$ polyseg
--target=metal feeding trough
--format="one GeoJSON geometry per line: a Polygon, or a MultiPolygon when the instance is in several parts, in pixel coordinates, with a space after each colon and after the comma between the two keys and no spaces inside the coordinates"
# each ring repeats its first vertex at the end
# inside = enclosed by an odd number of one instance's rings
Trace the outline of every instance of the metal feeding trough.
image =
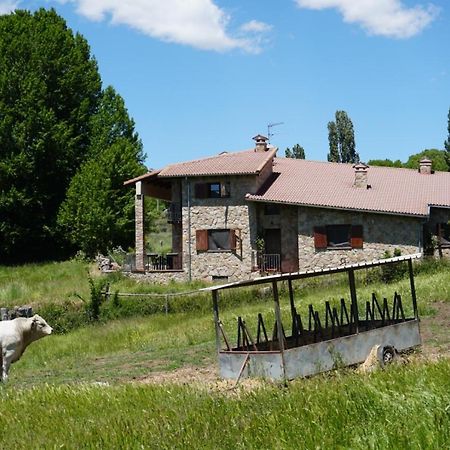
{"type": "MultiPolygon", "coordinates": [[[[242,377],[263,377],[282,380],[309,376],[338,367],[347,366],[363,362],[367,357],[374,346],[379,345],[383,348],[401,351],[420,345],[421,341],[412,260],[420,258],[421,254],[415,254],[363,263],[344,265],[339,267],[270,276],[206,288],[212,295],[217,348],[221,378],[238,379],[242,377]],[[273,294],[275,319],[273,329],[267,330],[262,314],[258,314],[256,334],[251,333],[245,322],[240,316],[237,320],[237,340],[234,346],[229,340],[219,317],[220,291],[256,285],[271,284],[273,294]],[[402,296],[394,292],[391,299],[378,299],[375,294],[365,301],[365,312],[358,310],[357,293],[355,283],[355,271],[384,265],[403,264],[408,264],[413,317],[405,317],[402,296]],[[309,304],[307,317],[301,317],[296,310],[292,281],[336,273],[347,273],[350,293],[350,304],[346,303],[342,298],[339,305],[331,307],[329,302],[325,302],[325,315],[321,315],[309,304]],[[289,328],[283,325],[280,304],[278,286],[280,282],[287,282],[289,294],[290,311],[289,328]]],[[[388,359],[390,355],[386,354],[384,358],[388,359]]]]}

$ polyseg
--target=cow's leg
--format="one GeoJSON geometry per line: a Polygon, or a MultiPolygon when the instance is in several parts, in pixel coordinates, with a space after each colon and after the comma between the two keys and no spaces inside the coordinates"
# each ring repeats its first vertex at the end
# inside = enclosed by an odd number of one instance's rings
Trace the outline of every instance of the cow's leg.
{"type": "Polygon", "coordinates": [[[0,382],[4,381],[3,380],[3,362],[2,349],[0,346],[0,382]]]}
{"type": "Polygon", "coordinates": [[[2,352],[2,362],[1,366],[2,372],[2,381],[5,382],[7,381],[9,369],[11,364],[11,353],[9,356],[7,352],[2,352]]]}

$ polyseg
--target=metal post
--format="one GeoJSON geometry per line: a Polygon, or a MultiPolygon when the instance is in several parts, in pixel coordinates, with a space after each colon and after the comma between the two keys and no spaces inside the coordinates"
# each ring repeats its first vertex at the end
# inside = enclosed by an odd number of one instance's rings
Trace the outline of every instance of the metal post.
{"type": "Polygon", "coordinates": [[[279,349],[281,353],[282,366],[284,379],[286,379],[286,371],[284,359],[284,340],[282,324],[281,313],[280,309],[278,289],[276,280],[272,282],[274,302],[275,315],[277,326],[277,336],[279,345],[279,349]]]}
{"type": "Polygon", "coordinates": [[[415,318],[418,319],[418,312],[416,294],[414,279],[413,268],[412,259],[409,259],[408,262],[409,273],[410,281],[411,292],[412,300],[414,315],[415,318]]]}
{"type": "Polygon", "coordinates": [[[192,253],[191,232],[191,191],[190,193],[191,188],[190,183],[187,178],[185,178],[187,185],[187,198],[188,220],[188,280],[192,282],[192,268],[191,257],[192,253]]]}
{"type": "Polygon", "coordinates": [[[216,337],[216,345],[217,353],[219,353],[221,349],[220,332],[221,334],[220,325],[218,307],[218,291],[212,291],[213,310],[214,316],[215,329],[216,337]]]}
{"type": "Polygon", "coordinates": [[[354,271],[350,268],[348,272],[349,280],[349,285],[350,289],[351,299],[352,308],[354,313],[355,327],[355,332],[358,333],[359,331],[359,315],[358,308],[356,291],[355,282],[354,271]]]}

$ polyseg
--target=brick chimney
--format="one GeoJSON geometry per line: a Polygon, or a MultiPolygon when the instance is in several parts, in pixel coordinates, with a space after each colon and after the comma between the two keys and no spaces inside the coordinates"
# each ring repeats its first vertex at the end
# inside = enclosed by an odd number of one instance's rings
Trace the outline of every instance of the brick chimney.
{"type": "Polygon", "coordinates": [[[371,186],[368,185],[367,168],[370,167],[363,163],[358,163],[354,165],[353,166],[353,167],[355,171],[355,177],[353,187],[367,189],[371,186]]]}
{"type": "Polygon", "coordinates": [[[422,174],[430,175],[433,173],[432,168],[432,161],[429,159],[425,157],[421,159],[419,163],[419,173],[422,174]]]}
{"type": "Polygon", "coordinates": [[[268,150],[268,143],[267,145],[268,138],[259,134],[257,136],[253,137],[253,141],[254,139],[256,143],[255,150],[257,152],[264,152],[268,150]]]}

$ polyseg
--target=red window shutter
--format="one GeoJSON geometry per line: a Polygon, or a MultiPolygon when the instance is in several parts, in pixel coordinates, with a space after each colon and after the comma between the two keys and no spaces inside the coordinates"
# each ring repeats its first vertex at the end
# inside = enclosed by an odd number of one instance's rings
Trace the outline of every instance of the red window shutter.
{"type": "Polygon", "coordinates": [[[238,242],[238,233],[240,233],[240,230],[234,229],[230,229],[229,232],[229,242],[230,250],[235,251],[237,250],[238,242]]]}
{"type": "Polygon", "coordinates": [[[361,249],[363,248],[363,226],[361,225],[352,225],[351,230],[351,244],[352,248],[361,249]]]}
{"type": "Polygon", "coordinates": [[[208,230],[196,230],[196,250],[199,251],[207,251],[208,249],[208,230]]]}
{"type": "Polygon", "coordinates": [[[206,183],[199,183],[195,184],[195,197],[201,199],[209,198],[208,197],[208,184],[206,183]]]}
{"type": "Polygon", "coordinates": [[[324,226],[317,226],[315,227],[314,228],[314,244],[316,249],[322,249],[327,248],[327,240],[326,227],[324,226]]]}

